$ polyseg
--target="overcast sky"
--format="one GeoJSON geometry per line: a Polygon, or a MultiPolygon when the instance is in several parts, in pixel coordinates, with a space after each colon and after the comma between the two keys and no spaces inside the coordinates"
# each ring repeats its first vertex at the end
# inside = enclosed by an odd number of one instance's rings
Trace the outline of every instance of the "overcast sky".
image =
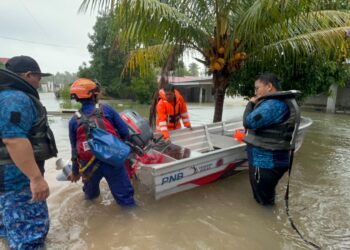
{"type": "Polygon", "coordinates": [[[41,68],[42,72],[48,72],[52,73],[68,71],[71,72],[77,72],[78,68],[82,63],[90,61],[90,55],[87,50],[87,46],[90,41],[88,37],[88,33],[92,34],[96,18],[96,13],[92,13],[78,14],[77,12],[82,0],[0,0],[0,57],[10,57],[18,55],[27,55],[32,57],[37,60],[41,68]]]}

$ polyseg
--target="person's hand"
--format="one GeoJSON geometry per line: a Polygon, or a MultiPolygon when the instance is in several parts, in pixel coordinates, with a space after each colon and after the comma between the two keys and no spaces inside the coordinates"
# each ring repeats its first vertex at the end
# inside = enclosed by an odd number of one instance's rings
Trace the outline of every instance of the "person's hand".
{"type": "Polygon", "coordinates": [[[255,104],[259,98],[258,96],[255,96],[251,97],[249,101],[255,104]]]}
{"type": "Polygon", "coordinates": [[[75,182],[79,181],[80,177],[80,174],[74,174],[73,172],[67,177],[68,179],[68,180],[72,181],[70,182],[75,182]]]}
{"type": "Polygon", "coordinates": [[[170,138],[166,138],[168,139],[164,139],[164,143],[167,145],[171,144],[171,142],[170,138]]]}
{"type": "Polygon", "coordinates": [[[30,180],[30,187],[32,194],[32,200],[35,201],[42,201],[47,199],[50,193],[48,184],[47,183],[43,176],[40,175],[40,176],[34,178],[30,180]]]}

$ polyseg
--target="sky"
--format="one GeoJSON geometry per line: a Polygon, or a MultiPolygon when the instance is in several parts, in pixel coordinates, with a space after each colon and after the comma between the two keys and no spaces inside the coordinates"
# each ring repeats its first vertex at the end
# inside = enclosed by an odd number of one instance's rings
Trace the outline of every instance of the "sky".
{"type": "Polygon", "coordinates": [[[80,65],[91,60],[87,47],[90,41],[88,34],[93,34],[93,29],[96,19],[96,13],[78,13],[79,7],[83,0],[0,0],[0,57],[4,57],[8,58],[19,55],[27,55],[33,57],[39,64],[42,72],[47,72],[54,73],[67,71],[72,73],[77,72],[80,65]]]}

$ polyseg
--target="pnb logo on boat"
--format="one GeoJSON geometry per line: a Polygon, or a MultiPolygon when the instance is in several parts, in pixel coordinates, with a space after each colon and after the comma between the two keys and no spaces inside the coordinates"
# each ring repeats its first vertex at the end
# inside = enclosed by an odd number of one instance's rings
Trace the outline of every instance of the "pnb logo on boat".
{"type": "Polygon", "coordinates": [[[168,183],[169,183],[180,180],[180,179],[184,178],[184,173],[182,172],[180,172],[173,175],[167,176],[166,176],[162,178],[162,182],[161,185],[168,183]]]}

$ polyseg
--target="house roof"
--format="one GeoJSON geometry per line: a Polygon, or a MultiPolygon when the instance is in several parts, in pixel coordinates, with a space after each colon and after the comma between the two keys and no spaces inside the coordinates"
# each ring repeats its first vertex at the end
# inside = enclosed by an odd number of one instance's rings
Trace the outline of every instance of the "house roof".
{"type": "Polygon", "coordinates": [[[4,58],[0,57],[0,62],[3,62],[1,63],[6,64],[9,59],[10,58],[4,58]]]}
{"type": "Polygon", "coordinates": [[[211,85],[212,83],[212,77],[210,76],[203,77],[191,76],[185,76],[181,77],[173,76],[169,76],[169,84],[171,84],[177,86],[185,86],[204,85],[211,85]]]}

